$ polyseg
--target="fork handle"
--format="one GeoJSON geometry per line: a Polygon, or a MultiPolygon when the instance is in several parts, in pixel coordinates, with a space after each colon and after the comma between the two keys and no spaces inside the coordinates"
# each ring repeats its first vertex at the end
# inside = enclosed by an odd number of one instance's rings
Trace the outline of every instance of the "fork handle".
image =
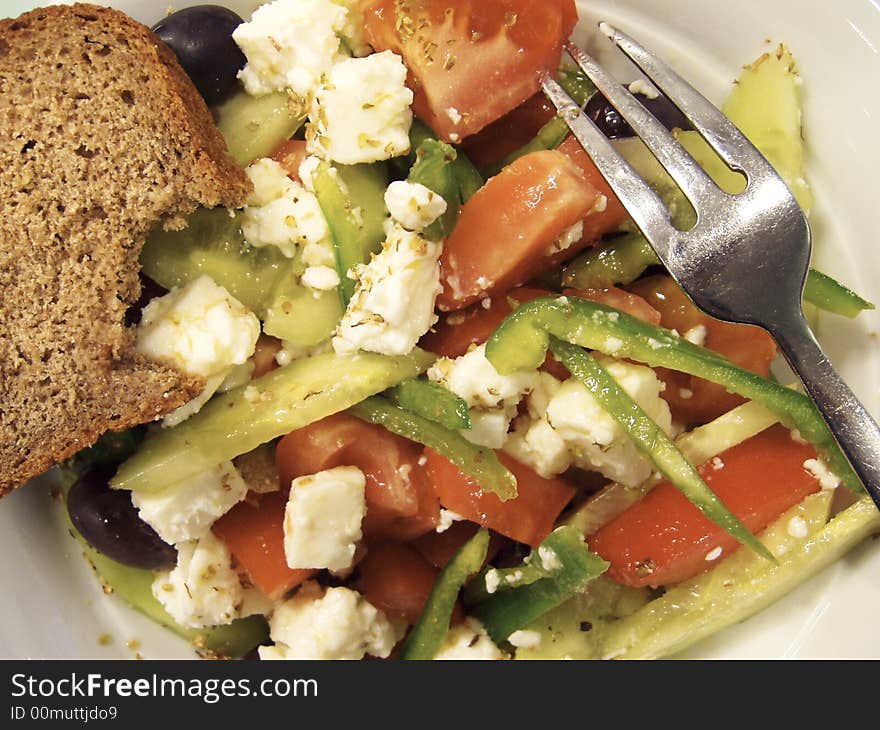
{"type": "Polygon", "coordinates": [[[797,374],[822,414],[841,449],[876,504],[880,508],[880,427],[833,367],[802,316],[771,331],[786,359],[797,374]]]}

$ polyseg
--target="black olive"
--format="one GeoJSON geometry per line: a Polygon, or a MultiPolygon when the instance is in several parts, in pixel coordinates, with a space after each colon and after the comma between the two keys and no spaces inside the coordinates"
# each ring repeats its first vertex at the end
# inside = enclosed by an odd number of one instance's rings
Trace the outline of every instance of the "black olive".
{"type": "MultiPolygon", "coordinates": [[[[586,115],[595,122],[601,131],[610,139],[626,138],[636,136],[632,129],[601,93],[597,92],[589,99],[585,109],[586,115]]],[[[660,95],[653,99],[641,94],[635,94],[636,98],[668,129],[677,129],[689,130],[693,128],[689,121],[665,95],[660,95]]]]}
{"type": "Polygon", "coordinates": [[[115,466],[101,465],[84,472],[70,490],[67,497],[67,509],[74,527],[92,547],[113,560],[133,567],[155,570],[173,567],[176,563],[177,556],[175,548],[162,541],[153,529],[141,519],[131,500],[130,491],[110,489],[109,480],[115,472],[115,466]]]}
{"type": "Polygon", "coordinates": [[[218,5],[198,5],[175,12],[155,24],[151,30],[174,51],[181,65],[208,104],[217,103],[235,84],[238,71],[245,66],[246,59],[232,37],[232,33],[244,20],[234,12],[218,5]]]}

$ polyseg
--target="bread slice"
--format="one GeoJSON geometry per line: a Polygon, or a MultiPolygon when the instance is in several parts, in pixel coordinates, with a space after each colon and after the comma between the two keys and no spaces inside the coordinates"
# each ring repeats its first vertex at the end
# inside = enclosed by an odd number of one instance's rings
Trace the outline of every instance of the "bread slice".
{"type": "Polygon", "coordinates": [[[197,206],[242,206],[251,188],[241,168],[230,158],[209,111],[170,50],[145,27],[118,11],[91,5],[45,7],[0,23],[0,439],[0,496],[95,441],[103,433],[154,420],[189,400],[202,388],[202,381],[141,357],[134,350],[134,331],[125,325],[126,311],[140,296],[138,256],[148,231],[159,221],[178,228],[197,206]]]}

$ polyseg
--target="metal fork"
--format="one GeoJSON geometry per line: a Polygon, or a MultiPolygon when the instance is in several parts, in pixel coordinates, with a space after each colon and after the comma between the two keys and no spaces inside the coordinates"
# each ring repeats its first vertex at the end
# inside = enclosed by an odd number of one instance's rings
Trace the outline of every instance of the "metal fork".
{"type": "Polygon", "coordinates": [[[811,231],[805,215],[781,177],[742,133],[713,105],[661,60],[627,35],[602,22],[598,28],[673,102],[730,168],[746,176],[747,188],[735,196],[722,191],[658,120],[588,54],[569,42],[565,50],[633,129],[689,199],[697,214],[696,225],[685,233],[674,228],[668,208],[553,78],[544,78],[542,87],[678,284],[703,311],[721,320],[756,325],[769,332],[823,415],[842,450],[876,504],[880,507],[880,428],[832,366],[808,326],[802,310],[802,295],[811,254],[811,231]]]}

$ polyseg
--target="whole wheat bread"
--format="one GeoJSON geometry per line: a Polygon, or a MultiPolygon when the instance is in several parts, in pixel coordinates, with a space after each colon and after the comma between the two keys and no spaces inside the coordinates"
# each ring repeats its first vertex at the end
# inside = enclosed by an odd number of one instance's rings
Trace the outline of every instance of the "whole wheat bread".
{"type": "Polygon", "coordinates": [[[0,373],[0,496],[93,442],[103,433],[154,420],[192,398],[203,382],[141,357],[133,350],[134,332],[123,324],[127,308],[140,296],[138,257],[146,234],[160,219],[177,228],[198,205],[237,207],[245,202],[250,186],[242,170],[229,156],[208,109],[171,52],[147,28],[117,11],[91,5],[45,7],[0,23],[0,373]]]}

